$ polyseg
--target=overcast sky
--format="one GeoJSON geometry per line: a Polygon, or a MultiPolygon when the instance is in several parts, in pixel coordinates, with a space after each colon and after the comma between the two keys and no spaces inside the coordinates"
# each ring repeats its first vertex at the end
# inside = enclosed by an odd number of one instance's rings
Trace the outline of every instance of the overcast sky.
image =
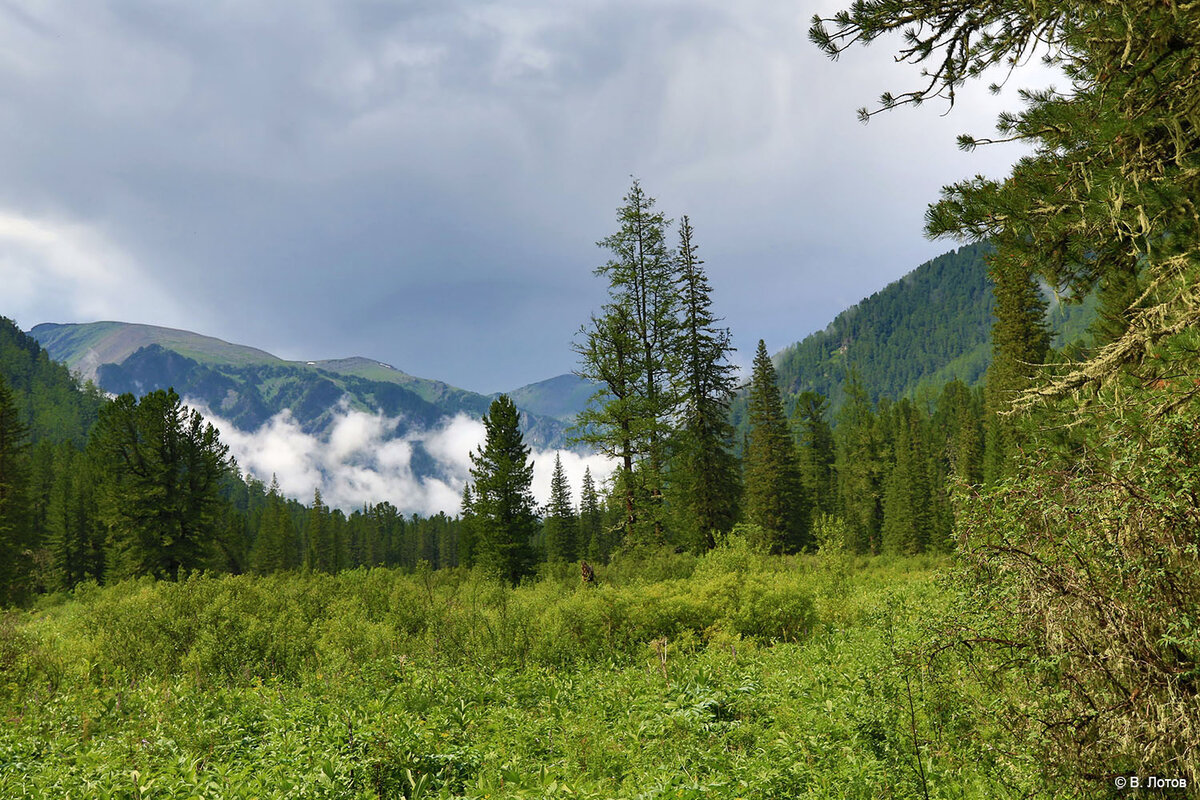
{"type": "Polygon", "coordinates": [[[959,132],[989,133],[998,110],[1017,107],[1013,91],[992,98],[981,85],[965,93],[948,117],[943,106],[898,110],[861,125],[854,110],[917,80],[913,68],[892,63],[893,40],[828,61],[805,37],[811,15],[843,4],[754,0],[553,0],[364,2],[340,0],[141,2],[0,0],[0,312],[22,325],[114,319],[186,328],[300,360],[362,355],[480,392],[508,389],[574,369],[571,338],[606,294],[592,270],[606,259],[594,242],[615,230],[615,211],[635,174],[669,217],[689,214],[712,281],[716,309],[731,327],[744,364],[761,337],[773,352],[825,325],[841,310],[956,243],[924,240],[923,211],[943,184],[974,174],[1002,175],[1020,151],[995,147],[964,155],[954,145],[959,132]]]}

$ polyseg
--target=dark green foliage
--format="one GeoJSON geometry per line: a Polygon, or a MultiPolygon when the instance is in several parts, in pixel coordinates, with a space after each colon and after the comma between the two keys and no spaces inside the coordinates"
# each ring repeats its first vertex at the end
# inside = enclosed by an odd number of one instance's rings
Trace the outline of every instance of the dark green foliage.
{"type": "Polygon", "coordinates": [[[678,539],[698,550],[710,549],[715,543],[717,535],[728,532],[737,520],[740,489],[738,463],[730,448],[734,432],[729,420],[729,407],[736,388],[735,369],[728,359],[733,351],[729,329],[716,327],[719,320],[711,310],[711,288],[699,257],[688,216],[680,220],[678,259],[682,317],[677,347],[681,363],[680,383],[682,419],[674,436],[670,495],[676,510],[675,523],[678,539]]]}
{"type": "Polygon", "coordinates": [[[785,418],[774,369],[764,343],[761,339],[755,356],[750,392],[749,418],[750,428],[744,463],[746,521],[765,530],[770,538],[766,545],[774,552],[795,552],[810,545],[809,512],[808,500],[804,495],[793,439],[785,418]]]}
{"type": "Polygon", "coordinates": [[[63,365],[53,361],[34,339],[21,332],[11,320],[0,316],[0,377],[4,378],[13,394],[20,422],[29,430],[31,443],[48,442],[70,442],[79,447],[83,447],[103,400],[102,394],[92,386],[81,386],[63,365]]]}
{"type": "Polygon", "coordinates": [[[476,539],[475,563],[486,572],[514,584],[531,571],[533,564],[531,541],[538,527],[531,493],[532,463],[528,461],[529,449],[524,443],[519,427],[518,411],[506,395],[499,395],[483,418],[486,434],[485,443],[471,455],[472,488],[470,512],[476,539]]]}
{"type": "Polygon", "coordinates": [[[938,402],[934,423],[940,437],[946,441],[945,455],[951,475],[966,484],[979,484],[982,480],[984,447],[982,426],[979,422],[983,419],[982,394],[978,389],[972,390],[960,381],[953,381],[945,386],[938,402]]]}
{"type": "Polygon", "coordinates": [[[912,392],[922,383],[938,386],[955,377],[971,385],[980,381],[987,367],[993,301],[986,263],[990,245],[969,245],[934,259],[840,314],[823,330],[780,352],[776,360],[782,390],[789,395],[811,390],[827,397],[835,414],[848,398],[843,379],[852,364],[871,402],[883,397],[900,398],[912,392]]]}
{"type": "Polygon", "coordinates": [[[1049,334],[1045,321],[1046,304],[1038,291],[1032,276],[1018,262],[997,256],[993,261],[992,274],[995,280],[996,318],[992,339],[993,359],[989,368],[985,400],[987,415],[985,423],[986,455],[983,467],[983,479],[990,483],[1002,478],[1021,442],[1019,423],[1006,415],[1014,399],[1030,387],[1039,367],[1046,359],[1049,346],[1049,334]]]}
{"type": "Polygon", "coordinates": [[[28,430],[20,420],[15,400],[4,379],[0,376],[0,607],[24,599],[29,590],[28,582],[31,539],[27,503],[28,479],[28,430]]]}
{"type": "Polygon", "coordinates": [[[556,453],[551,486],[551,495],[544,519],[543,528],[546,560],[550,562],[574,561],[582,554],[578,543],[579,526],[573,506],[570,487],[561,463],[561,457],[556,453]]]}
{"type": "Polygon", "coordinates": [[[293,569],[300,565],[298,539],[286,502],[280,494],[277,480],[272,475],[272,481],[267,493],[266,506],[262,515],[254,545],[252,559],[255,572],[262,574],[293,569]]]}
{"type": "Polygon", "coordinates": [[[105,531],[100,523],[93,474],[94,467],[82,453],[68,443],[55,447],[54,482],[51,492],[46,523],[47,545],[50,549],[55,571],[54,589],[68,589],[85,580],[101,580],[105,572],[105,531]]]}
{"type": "Polygon", "coordinates": [[[606,560],[612,549],[610,537],[606,535],[603,514],[597,490],[589,468],[585,468],[585,472],[582,484],[579,514],[579,542],[582,555],[593,561],[606,560]]]}
{"type": "Polygon", "coordinates": [[[608,261],[594,272],[608,279],[610,299],[601,314],[579,331],[584,340],[574,346],[582,359],[578,375],[600,386],[587,409],[579,416],[576,430],[578,439],[620,459],[614,489],[620,492],[626,507],[625,538],[628,545],[662,542],[666,536],[664,494],[667,451],[678,401],[679,350],[678,339],[680,327],[675,260],[666,242],[667,221],[636,180],[617,212],[620,229],[597,244],[611,253],[608,261]]]}
{"type": "Polygon", "coordinates": [[[323,503],[319,488],[314,491],[313,500],[309,510],[307,524],[304,530],[304,537],[306,544],[305,569],[328,573],[338,571],[338,551],[330,509],[323,503]]]}
{"type": "Polygon", "coordinates": [[[839,514],[845,523],[848,547],[857,552],[879,552],[880,542],[879,535],[882,516],[883,442],[879,424],[865,391],[852,374],[847,381],[848,398],[838,415],[838,426],[835,432],[836,450],[835,464],[839,514]]]}
{"type": "MultiPolygon", "coordinates": [[[[997,362],[989,383],[989,425],[983,474],[993,486],[965,493],[958,511],[969,568],[960,576],[961,606],[937,652],[955,651],[985,684],[976,711],[1013,738],[998,745],[1014,774],[1034,772],[1049,795],[1068,797],[1107,795],[1115,776],[1158,775],[1200,783],[1193,751],[1200,731],[1197,697],[1196,474],[1197,452],[1196,393],[1200,284],[1200,80],[1200,6],[1177,2],[1033,3],[1018,1],[948,3],[934,0],[866,0],[828,21],[815,20],[811,38],[834,56],[852,43],[904,31],[900,59],[925,65],[925,82],[914,91],[883,97],[882,107],[936,97],[948,98],[991,66],[1018,64],[1043,46],[1068,79],[1066,89],[1025,92],[1023,110],[999,116],[1000,137],[1023,142],[1030,150],[1002,180],[977,177],[947,188],[927,216],[927,233],[994,242],[997,285],[997,362]],[[1076,361],[1033,373],[1045,350],[1032,289],[1034,276],[1073,298],[1098,290],[1102,318],[1094,333],[1098,349],[1076,352],[1076,361]],[[997,423],[995,411],[1028,413],[997,423]]],[[[982,142],[966,135],[959,141],[968,150],[982,142]]]]}
{"type": "Polygon", "coordinates": [[[459,555],[458,564],[469,568],[474,566],[477,547],[477,535],[474,514],[472,510],[473,500],[470,484],[464,486],[461,508],[459,543],[458,551],[459,555]]]}
{"type": "Polygon", "coordinates": [[[87,448],[95,470],[100,517],[107,530],[111,551],[109,567],[115,576],[151,575],[174,580],[182,570],[196,570],[208,564],[221,504],[219,489],[230,468],[227,456],[228,448],[219,441],[216,430],[195,411],[187,408],[173,391],[158,390],[138,400],[126,393],[103,408],[87,448]]]}
{"type": "Polygon", "coordinates": [[[888,428],[892,461],[884,483],[883,491],[881,543],[883,552],[894,554],[914,554],[926,551],[933,526],[931,485],[929,467],[927,419],[918,413],[911,401],[904,399],[890,407],[886,422],[888,428]]]}
{"type": "Polygon", "coordinates": [[[792,426],[796,436],[799,466],[802,483],[814,514],[833,514],[836,507],[836,498],[834,477],[835,447],[832,429],[826,417],[828,406],[828,399],[816,392],[806,391],[797,396],[792,415],[792,426]]]}

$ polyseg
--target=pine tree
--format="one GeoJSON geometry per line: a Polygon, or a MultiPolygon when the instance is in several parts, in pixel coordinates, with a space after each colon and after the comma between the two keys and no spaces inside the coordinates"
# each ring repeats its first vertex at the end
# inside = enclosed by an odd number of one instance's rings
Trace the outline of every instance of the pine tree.
{"type": "Polygon", "coordinates": [[[1045,361],[1049,346],[1049,334],[1045,319],[1047,305],[1029,271],[1017,260],[995,256],[992,261],[992,273],[996,303],[992,339],[993,359],[988,371],[985,395],[986,415],[983,479],[990,484],[1003,478],[1021,440],[1019,422],[1007,416],[1011,403],[1030,386],[1038,368],[1045,361]]]}
{"type": "Polygon", "coordinates": [[[252,561],[255,571],[261,574],[268,574],[298,567],[299,561],[295,530],[285,501],[281,496],[277,478],[273,475],[267,494],[265,507],[261,518],[259,532],[252,554],[252,561]]]}
{"type": "Polygon", "coordinates": [[[792,418],[797,435],[799,469],[805,493],[810,500],[813,514],[833,514],[836,506],[833,473],[835,450],[832,429],[826,418],[828,400],[821,394],[811,391],[804,391],[797,397],[792,418]]]}
{"type": "Polygon", "coordinates": [[[459,565],[469,568],[475,565],[478,542],[476,528],[476,522],[473,507],[474,500],[469,483],[464,488],[461,504],[460,524],[459,565]]]}
{"type": "Polygon", "coordinates": [[[546,560],[550,562],[560,562],[573,561],[578,557],[580,550],[577,544],[578,524],[572,503],[570,486],[562,466],[560,455],[556,453],[554,470],[551,486],[551,495],[544,523],[544,529],[546,560]]]}
{"type": "MultiPolygon", "coordinates": [[[[1193,753],[1200,710],[1180,700],[1181,676],[1195,671],[1193,626],[1200,598],[1194,578],[1196,501],[1194,467],[1200,447],[1195,409],[1200,293],[1200,221],[1194,201],[1199,195],[1200,5],[1178,2],[1033,3],[1022,0],[865,0],[814,26],[809,35],[831,55],[892,32],[905,35],[898,58],[926,67],[915,90],[883,97],[883,108],[941,97],[952,102],[968,83],[998,66],[1017,65],[1042,48],[1069,79],[1057,88],[1023,93],[1024,107],[997,120],[1000,139],[1023,142],[1028,152],[1004,179],[973,178],[949,187],[927,216],[927,233],[996,243],[997,304],[1008,302],[1015,313],[997,311],[996,373],[989,377],[986,481],[1012,473],[962,504],[963,569],[960,596],[976,608],[955,617],[956,635],[986,676],[974,710],[997,738],[996,749],[1036,765],[1061,796],[1098,796],[1105,773],[1170,774],[1191,785],[1200,781],[1193,753]],[[1058,291],[1081,298],[1098,286],[1111,324],[1099,329],[1101,346],[1026,383],[1041,350],[1036,326],[1019,324],[1033,309],[1030,277],[1035,273],[1058,291]],[[1030,431],[998,425],[996,411],[1032,412],[1030,431]],[[1002,703],[988,690],[998,686],[1022,689],[1002,703]],[[978,647],[1000,632],[1002,647],[978,647]],[[1071,448],[1053,446],[1068,429],[1071,448]]],[[[980,142],[963,136],[967,149],[980,142]]]]}
{"type": "Polygon", "coordinates": [[[609,550],[604,535],[604,523],[603,514],[595,484],[589,468],[585,468],[581,491],[579,522],[579,545],[588,559],[598,561],[607,558],[609,550]]]}
{"type": "Polygon", "coordinates": [[[4,380],[0,377],[0,606],[21,601],[27,594],[31,566],[27,555],[29,535],[26,502],[28,470],[27,455],[27,428],[20,420],[14,397],[4,380]]]}
{"type": "Polygon", "coordinates": [[[103,575],[104,535],[98,521],[92,480],[85,458],[72,444],[63,444],[55,449],[54,478],[47,511],[46,532],[57,578],[57,588],[69,589],[86,579],[100,580],[103,575]]]}
{"type": "Polygon", "coordinates": [[[865,391],[854,372],[850,372],[845,381],[847,399],[838,416],[838,423],[835,433],[835,466],[839,515],[844,520],[848,537],[847,546],[859,553],[878,552],[881,516],[882,442],[876,417],[865,391]]]}
{"type": "Polygon", "coordinates": [[[673,465],[670,473],[671,495],[677,508],[676,517],[683,541],[700,550],[713,547],[714,533],[728,531],[737,519],[740,489],[737,461],[729,448],[734,432],[729,420],[729,406],[735,390],[734,367],[728,360],[733,350],[729,329],[715,327],[720,320],[711,311],[711,289],[693,240],[693,231],[688,216],[680,220],[678,254],[680,294],[682,302],[682,323],[677,345],[680,366],[681,424],[675,439],[673,465]]]}
{"type": "Polygon", "coordinates": [[[524,443],[519,426],[519,413],[509,397],[502,394],[494,400],[483,420],[486,432],[486,441],[471,457],[471,474],[473,481],[470,510],[477,538],[476,564],[487,572],[514,584],[531,571],[533,564],[531,541],[537,529],[534,501],[530,491],[533,464],[528,461],[529,449],[524,443]]]}
{"type": "Polygon", "coordinates": [[[173,390],[158,390],[136,401],[132,394],[124,394],[104,406],[87,445],[97,478],[100,516],[107,528],[112,557],[108,563],[116,577],[147,575],[175,579],[181,571],[200,569],[208,563],[219,529],[220,515],[224,504],[220,491],[231,468],[227,446],[220,442],[216,429],[196,411],[187,408],[173,390]]]}
{"type": "Polygon", "coordinates": [[[765,530],[772,537],[768,544],[772,551],[795,552],[809,545],[808,508],[803,494],[793,439],[788,428],[777,383],[777,376],[764,342],[760,339],[754,361],[750,391],[749,414],[750,427],[745,460],[745,508],[747,520],[765,530]]]}

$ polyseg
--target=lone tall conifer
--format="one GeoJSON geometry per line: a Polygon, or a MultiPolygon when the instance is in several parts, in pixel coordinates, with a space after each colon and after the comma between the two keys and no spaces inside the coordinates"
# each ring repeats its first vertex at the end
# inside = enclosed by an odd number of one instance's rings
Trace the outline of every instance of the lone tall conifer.
{"type": "Polygon", "coordinates": [[[501,395],[491,402],[488,414],[483,417],[486,434],[486,441],[471,457],[472,492],[464,497],[470,500],[469,512],[476,541],[475,563],[494,576],[513,583],[531,571],[533,564],[531,541],[537,527],[534,501],[530,491],[532,464],[528,459],[529,452],[519,428],[519,413],[508,395],[501,395]]]}

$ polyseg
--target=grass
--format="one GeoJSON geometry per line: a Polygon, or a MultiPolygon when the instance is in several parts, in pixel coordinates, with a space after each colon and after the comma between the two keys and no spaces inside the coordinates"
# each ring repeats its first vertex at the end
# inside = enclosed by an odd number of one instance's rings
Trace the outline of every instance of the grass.
{"type": "Polygon", "coordinates": [[[937,562],[765,558],[736,543],[701,558],[653,553],[602,569],[599,589],[579,587],[572,565],[546,570],[541,579],[511,590],[465,572],[360,571],[334,576],[292,574],[265,578],[197,576],[178,584],[131,582],[108,587],[87,586],[34,612],[7,615],[0,630],[0,797],[529,798],[900,798],[996,796],[997,788],[953,696],[953,683],[906,667],[903,652],[919,635],[919,620],[937,614],[946,597],[935,581],[937,562]]]}

